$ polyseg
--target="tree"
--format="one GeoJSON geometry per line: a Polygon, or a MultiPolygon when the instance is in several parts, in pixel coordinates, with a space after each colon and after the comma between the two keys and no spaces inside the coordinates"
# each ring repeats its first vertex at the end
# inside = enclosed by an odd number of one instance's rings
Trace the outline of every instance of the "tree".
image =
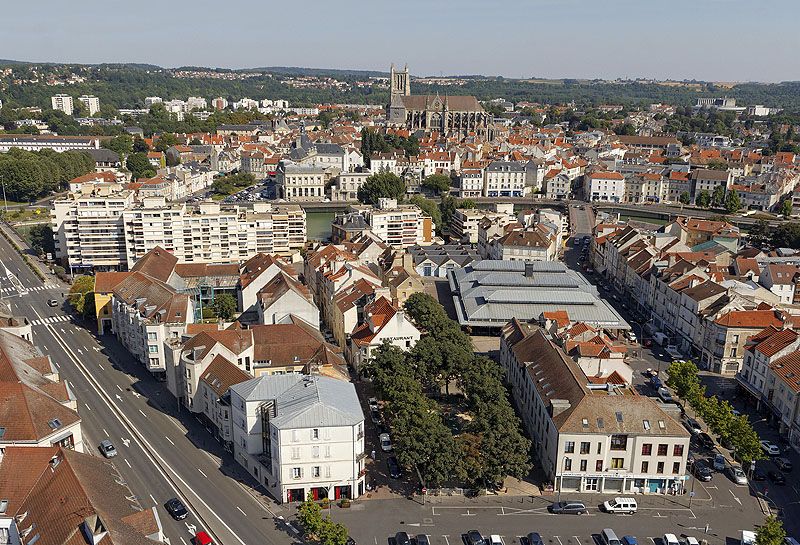
{"type": "Polygon", "coordinates": [[[785,199],[781,204],[780,209],[780,213],[786,218],[790,217],[792,213],[792,199],[785,199]]]}
{"type": "Polygon", "coordinates": [[[619,135],[634,136],[637,134],[636,129],[632,124],[628,123],[624,123],[613,128],[615,134],[619,135]]]}
{"type": "Polygon", "coordinates": [[[695,201],[696,205],[704,208],[708,208],[711,203],[711,197],[710,193],[706,190],[701,190],[696,197],[695,201]]]}
{"type": "Polygon", "coordinates": [[[323,519],[320,506],[310,499],[309,499],[300,504],[297,511],[297,519],[303,529],[306,536],[313,539],[318,537],[323,525],[323,519]]]}
{"type": "Polygon", "coordinates": [[[698,379],[698,367],[691,361],[673,361],[667,369],[668,378],[667,385],[672,388],[679,397],[687,401],[694,407],[704,395],[704,391],[698,379]]]}
{"type": "Polygon", "coordinates": [[[690,203],[691,199],[690,195],[688,192],[684,192],[682,193],[681,193],[678,199],[682,204],[687,205],[690,203]]]}
{"type": "Polygon", "coordinates": [[[741,209],[741,200],[736,190],[733,189],[727,193],[724,203],[724,207],[727,213],[735,213],[741,209]]]}
{"type": "Polygon", "coordinates": [[[70,288],[68,299],[70,304],[78,314],[85,318],[94,317],[95,313],[94,296],[94,276],[83,275],[77,277],[70,288]]]}
{"type": "Polygon", "coordinates": [[[723,206],[725,202],[726,193],[726,189],[721,185],[715,186],[712,196],[712,202],[713,206],[718,208],[723,206]]]}
{"type": "Polygon", "coordinates": [[[477,206],[474,200],[470,199],[462,199],[458,204],[458,208],[463,209],[475,209],[477,206]]]}
{"type": "Polygon", "coordinates": [[[323,522],[322,526],[318,533],[318,536],[320,545],[346,545],[348,538],[348,529],[342,524],[333,522],[327,517],[323,522]]]}
{"type": "Polygon", "coordinates": [[[53,233],[52,227],[48,224],[38,224],[33,226],[30,228],[28,238],[31,248],[41,255],[48,253],[52,255],[55,251],[53,233]]]}
{"type": "Polygon", "coordinates": [[[132,151],[135,153],[147,153],[150,149],[147,143],[142,138],[137,135],[133,140],[133,147],[132,151]]]}
{"type": "Polygon", "coordinates": [[[156,172],[153,166],[149,161],[145,153],[133,153],[126,159],[126,167],[132,174],[134,180],[141,178],[150,178],[155,176],[156,172]]]}
{"type": "Polygon", "coordinates": [[[768,243],[772,234],[768,221],[759,218],[749,231],[748,236],[749,240],[752,244],[760,247],[768,243]]]}
{"type": "Polygon", "coordinates": [[[318,115],[318,119],[323,128],[325,129],[329,128],[331,124],[336,118],[335,114],[329,110],[322,110],[318,115]]]}
{"type": "Polygon", "coordinates": [[[783,545],[786,537],[787,537],[782,521],[774,515],[768,515],[762,525],[758,527],[756,534],[755,545],[783,545]]]}
{"type": "Polygon", "coordinates": [[[437,229],[437,232],[440,232],[442,228],[442,221],[441,212],[437,203],[420,195],[414,195],[409,200],[412,204],[416,204],[423,212],[431,217],[437,229]]]}
{"type": "Polygon", "coordinates": [[[237,300],[231,295],[227,293],[222,293],[215,296],[212,306],[217,317],[221,318],[224,320],[228,320],[234,316],[238,308],[237,300]]]}
{"type": "Polygon", "coordinates": [[[104,147],[116,153],[121,157],[125,157],[134,151],[133,146],[133,138],[127,134],[122,134],[107,141],[104,147]]]}
{"type": "Polygon", "coordinates": [[[169,133],[165,133],[160,135],[157,139],[154,146],[155,151],[165,152],[168,148],[177,144],[178,142],[177,137],[173,134],[169,133]]]}
{"type": "Polygon", "coordinates": [[[744,464],[748,464],[752,461],[762,459],[764,456],[760,443],[760,438],[746,417],[742,415],[733,417],[728,430],[729,434],[728,438],[732,445],[736,457],[744,464]]]}
{"type": "Polygon", "coordinates": [[[445,194],[449,192],[451,186],[449,177],[442,174],[432,174],[424,179],[421,184],[422,186],[431,190],[438,195],[445,194]]]}
{"type": "Polygon", "coordinates": [[[406,186],[405,182],[393,173],[385,172],[379,172],[368,177],[362,186],[358,189],[358,200],[363,203],[376,205],[379,198],[390,198],[402,201],[406,193],[406,186]]]}

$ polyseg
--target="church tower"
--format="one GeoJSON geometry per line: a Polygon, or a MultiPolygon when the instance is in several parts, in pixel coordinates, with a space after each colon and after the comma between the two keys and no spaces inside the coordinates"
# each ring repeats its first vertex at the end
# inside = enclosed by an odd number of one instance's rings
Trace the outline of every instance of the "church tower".
{"type": "Polygon", "coordinates": [[[408,96],[411,94],[410,89],[410,78],[407,63],[402,72],[395,70],[394,64],[392,64],[390,70],[390,96],[400,95],[401,96],[408,96]]]}

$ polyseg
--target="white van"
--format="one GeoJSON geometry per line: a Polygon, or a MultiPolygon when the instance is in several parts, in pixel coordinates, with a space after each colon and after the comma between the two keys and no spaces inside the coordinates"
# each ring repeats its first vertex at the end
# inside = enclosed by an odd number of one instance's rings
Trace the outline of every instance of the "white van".
{"type": "Polygon", "coordinates": [[[632,514],[636,512],[638,507],[636,500],[630,497],[616,497],[603,503],[604,510],[609,513],[623,513],[632,514]]]}
{"type": "Polygon", "coordinates": [[[668,341],[668,336],[661,332],[657,332],[653,334],[653,340],[658,344],[662,346],[666,344],[668,341]]]}
{"type": "Polygon", "coordinates": [[[668,534],[670,533],[663,535],[662,541],[663,545],[680,545],[680,543],[678,539],[675,534],[668,534]]]}
{"type": "Polygon", "coordinates": [[[601,535],[601,540],[604,545],[621,545],[620,541],[613,530],[608,528],[602,530],[601,535]]]}

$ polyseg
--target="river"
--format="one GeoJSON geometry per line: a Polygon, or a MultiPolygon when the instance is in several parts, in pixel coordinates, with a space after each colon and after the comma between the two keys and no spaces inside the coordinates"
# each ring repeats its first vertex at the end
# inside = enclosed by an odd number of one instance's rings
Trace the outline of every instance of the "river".
{"type": "Polygon", "coordinates": [[[308,240],[315,240],[324,241],[329,239],[331,235],[331,223],[334,218],[335,212],[306,211],[307,235],[308,240]]]}

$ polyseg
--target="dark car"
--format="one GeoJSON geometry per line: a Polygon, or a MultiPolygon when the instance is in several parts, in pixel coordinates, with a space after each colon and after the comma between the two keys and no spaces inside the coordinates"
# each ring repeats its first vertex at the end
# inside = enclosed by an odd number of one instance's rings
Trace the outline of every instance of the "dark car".
{"type": "Polygon", "coordinates": [[[558,501],[560,502],[555,502],[548,507],[548,511],[554,514],[586,514],[588,511],[584,503],[577,501],[558,501]]]}
{"type": "Polygon", "coordinates": [[[188,511],[182,502],[177,498],[172,498],[166,502],[164,506],[168,513],[176,520],[181,520],[185,519],[188,515],[188,511]]]}
{"type": "Polygon", "coordinates": [[[399,479],[402,475],[402,471],[398,461],[396,457],[392,456],[388,458],[387,463],[389,471],[390,477],[394,479],[399,479]]]}
{"type": "Polygon", "coordinates": [[[527,537],[528,545],[544,545],[544,543],[539,533],[535,532],[530,532],[532,533],[528,533],[526,537],[527,537]]]}
{"type": "Polygon", "coordinates": [[[697,460],[694,465],[692,470],[695,477],[699,480],[703,482],[707,482],[712,480],[713,473],[711,469],[708,465],[704,460],[697,460]]]}
{"type": "Polygon", "coordinates": [[[395,535],[395,541],[396,545],[411,545],[411,540],[407,532],[397,532],[395,535]]]}
{"type": "Polygon", "coordinates": [[[621,541],[622,545],[638,545],[638,541],[636,537],[631,535],[624,535],[621,541]]]}
{"type": "Polygon", "coordinates": [[[779,457],[774,459],[774,462],[780,471],[785,472],[791,472],[793,468],[791,461],[784,457],[779,457]]]}
{"type": "Polygon", "coordinates": [[[485,541],[483,537],[478,530],[469,530],[466,535],[466,541],[467,545],[485,545],[485,541]]]}
{"type": "Polygon", "coordinates": [[[714,441],[708,433],[704,432],[698,435],[698,438],[700,445],[708,449],[714,449],[714,441]]]}
{"type": "Polygon", "coordinates": [[[651,387],[655,390],[657,390],[663,387],[663,383],[659,377],[653,376],[650,379],[650,383],[651,387]]]}
{"type": "Polygon", "coordinates": [[[751,477],[753,481],[765,481],[767,477],[763,469],[755,468],[752,473],[752,477],[751,477]]]}
{"type": "Polygon", "coordinates": [[[429,543],[428,536],[425,534],[419,534],[414,537],[414,541],[416,545],[430,545],[429,543]]]}
{"type": "Polygon", "coordinates": [[[785,476],[779,471],[769,471],[768,476],[769,480],[774,484],[779,485],[785,485],[786,481],[785,476]]]}

